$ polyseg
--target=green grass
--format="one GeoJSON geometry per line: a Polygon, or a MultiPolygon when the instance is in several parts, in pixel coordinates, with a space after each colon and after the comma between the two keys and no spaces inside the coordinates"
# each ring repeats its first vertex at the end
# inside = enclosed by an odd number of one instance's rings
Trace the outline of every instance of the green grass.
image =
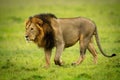
{"type": "Polygon", "coordinates": [[[1,0],[0,3],[0,80],[119,80],[120,72],[120,20],[120,1],[118,0],[56,0],[5,0],[1,0]],[[65,50],[62,55],[62,58],[65,63],[64,66],[60,67],[55,65],[54,63],[55,49],[53,51],[51,60],[51,64],[50,68],[47,69],[43,68],[43,67],[45,63],[43,50],[38,48],[35,44],[31,43],[27,43],[24,38],[25,31],[24,27],[25,27],[24,23],[26,19],[30,16],[41,13],[45,13],[43,12],[53,13],[58,17],[74,17],[81,16],[89,18],[93,20],[96,24],[98,28],[100,39],[103,49],[107,54],[116,53],[117,55],[116,57],[112,58],[107,58],[101,55],[95,43],[95,46],[99,54],[98,55],[98,64],[93,64],[93,58],[89,52],[87,50],[86,57],[86,58],[84,62],[78,66],[71,66],[71,63],[76,60],[79,56],[79,45],[77,44],[74,46],[65,50]]]}

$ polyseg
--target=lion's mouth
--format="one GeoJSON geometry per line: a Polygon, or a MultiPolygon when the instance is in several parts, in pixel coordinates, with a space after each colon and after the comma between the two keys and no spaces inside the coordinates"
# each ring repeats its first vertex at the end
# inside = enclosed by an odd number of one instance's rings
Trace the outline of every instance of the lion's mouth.
{"type": "Polygon", "coordinates": [[[28,37],[30,36],[25,36],[25,40],[29,42],[30,41],[32,40],[28,37]]]}
{"type": "Polygon", "coordinates": [[[30,41],[30,39],[29,38],[25,38],[26,41],[30,41]]]}
{"type": "Polygon", "coordinates": [[[35,40],[25,36],[25,40],[29,42],[32,41],[33,41],[35,40]]]}
{"type": "Polygon", "coordinates": [[[25,37],[25,40],[29,42],[30,41],[32,41],[30,39],[25,37]]]}

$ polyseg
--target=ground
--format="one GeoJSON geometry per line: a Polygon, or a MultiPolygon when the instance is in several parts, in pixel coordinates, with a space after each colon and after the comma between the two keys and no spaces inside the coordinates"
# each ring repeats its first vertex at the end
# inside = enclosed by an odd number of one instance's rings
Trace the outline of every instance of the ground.
{"type": "Polygon", "coordinates": [[[56,0],[24,0],[0,0],[0,80],[119,80],[120,70],[120,1],[118,0],[56,0]],[[28,17],[40,13],[54,13],[58,18],[61,17],[76,17],[81,16],[89,18],[95,22],[98,28],[99,35],[101,44],[105,53],[108,54],[116,53],[118,55],[115,57],[111,58],[107,58],[102,55],[98,49],[96,45],[95,41],[94,41],[98,54],[98,63],[96,64],[93,63],[93,58],[91,54],[87,51],[86,56],[86,58],[84,62],[78,66],[71,66],[71,63],[76,60],[79,56],[79,45],[78,43],[74,46],[70,48],[64,50],[63,55],[62,53],[62,58],[64,62],[64,66],[60,67],[55,65],[54,63],[55,49],[53,51],[51,60],[51,64],[50,68],[47,69],[43,67],[45,63],[43,49],[39,49],[35,44],[31,43],[27,43],[24,38],[25,30],[25,21],[28,17]]]}

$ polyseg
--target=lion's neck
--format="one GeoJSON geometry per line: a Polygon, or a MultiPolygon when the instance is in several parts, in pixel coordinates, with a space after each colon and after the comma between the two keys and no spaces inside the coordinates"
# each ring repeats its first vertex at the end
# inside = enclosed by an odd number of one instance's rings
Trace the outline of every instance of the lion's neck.
{"type": "Polygon", "coordinates": [[[51,49],[55,46],[54,33],[52,32],[50,32],[44,35],[45,36],[38,35],[34,41],[38,46],[39,47],[41,47],[47,49],[51,49]]]}
{"type": "Polygon", "coordinates": [[[38,36],[37,38],[36,36],[36,40],[35,38],[34,43],[38,45],[38,47],[44,47],[45,46],[45,42],[41,39],[42,38],[38,36]]]}
{"type": "Polygon", "coordinates": [[[55,45],[53,37],[42,38],[42,39],[39,37],[37,37],[34,41],[34,43],[38,45],[38,47],[48,49],[52,49],[54,46],[55,45]]]}

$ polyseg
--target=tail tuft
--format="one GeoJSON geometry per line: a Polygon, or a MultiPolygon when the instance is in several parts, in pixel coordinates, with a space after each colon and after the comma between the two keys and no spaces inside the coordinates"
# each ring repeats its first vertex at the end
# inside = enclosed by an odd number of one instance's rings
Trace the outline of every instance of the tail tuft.
{"type": "Polygon", "coordinates": [[[116,54],[114,52],[111,56],[114,57],[112,56],[116,56],[116,54]]]}

